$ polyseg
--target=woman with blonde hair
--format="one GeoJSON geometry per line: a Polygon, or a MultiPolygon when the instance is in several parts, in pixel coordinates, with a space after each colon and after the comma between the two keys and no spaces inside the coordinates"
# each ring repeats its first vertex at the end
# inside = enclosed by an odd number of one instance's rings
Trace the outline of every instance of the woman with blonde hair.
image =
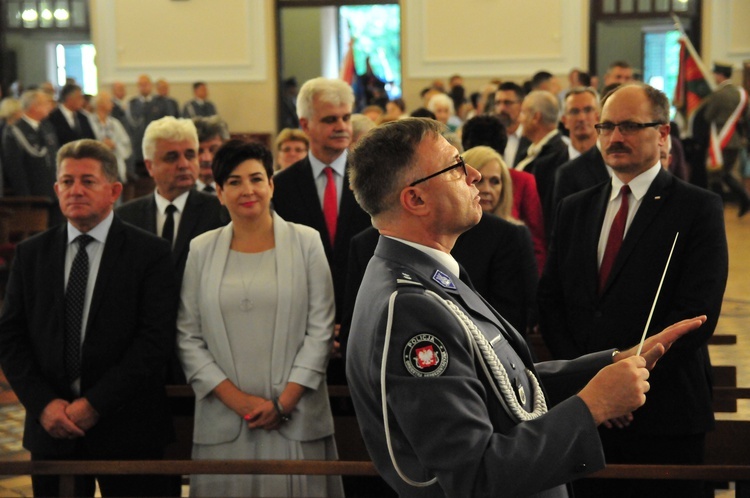
{"type": "Polygon", "coordinates": [[[489,146],[477,146],[466,151],[463,155],[464,161],[471,165],[482,173],[482,178],[476,185],[480,192],[480,204],[484,212],[490,213],[514,223],[521,224],[519,220],[512,216],[513,200],[513,186],[509,171],[501,155],[489,146]]]}
{"type": "Polygon", "coordinates": [[[531,235],[527,226],[512,216],[513,190],[510,174],[501,156],[492,147],[479,146],[468,149],[462,156],[465,162],[480,171],[482,178],[476,185],[480,194],[480,205],[483,211],[482,219],[476,226],[463,234],[457,241],[452,254],[465,268],[479,293],[486,299],[523,335],[536,323],[535,301],[538,275],[531,235]]]}

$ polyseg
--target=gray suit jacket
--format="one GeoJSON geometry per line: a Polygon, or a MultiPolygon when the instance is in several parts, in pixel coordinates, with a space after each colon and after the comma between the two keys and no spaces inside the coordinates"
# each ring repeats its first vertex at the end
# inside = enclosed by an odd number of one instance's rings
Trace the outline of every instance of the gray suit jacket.
{"type": "MultiPolygon", "coordinates": [[[[266,364],[256,365],[257,369],[271,369],[274,395],[280,395],[288,382],[296,382],[308,388],[292,414],[292,419],[280,427],[279,432],[287,438],[300,441],[312,440],[333,434],[333,423],[325,379],[326,366],[333,339],[334,315],[333,289],[330,273],[318,232],[311,228],[287,222],[274,214],[275,253],[278,289],[275,329],[267,332],[274,336],[273,354],[266,364]]],[[[226,378],[240,386],[219,302],[220,289],[234,229],[231,224],[197,237],[192,243],[184,280],[178,317],[178,353],[188,381],[196,393],[194,443],[217,444],[234,440],[246,425],[243,419],[212,395],[213,389],[226,378]]]]}
{"type": "MultiPolygon", "coordinates": [[[[395,240],[381,237],[357,295],[346,365],[352,397],[366,445],[380,474],[403,497],[425,497],[568,496],[563,483],[603,467],[604,460],[594,421],[582,400],[572,395],[600,369],[611,362],[611,350],[568,362],[548,362],[534,366],[522,337],[473,290],[435,260],[420,251],[395,240]],[[547,390],[549,412],[532,421],[519,423],[509,417],[497,400],[459,321],[439,302],[426,294],[429,290],[454,303],[467,314],[493,345],[514,386],[523,385],[526,393],[530,393],[524,368],[534,371],[547,390]],[[387,450],[381,403],[381,372],[390,300],[395,291],[385,376],[390,429],[396,461],[409,478],[423,482],[436,475],[438,483],[422,488],[409,486],[397,475],[387,450]],[[413,374],[415,356],[410,344],[423,335],[432,336],[419,351],[433,349],[446,367],[423,376],[413,374]]],[[[530,409],[531,395],[524,401],[519,393],[520,402],[530,409]]]]}

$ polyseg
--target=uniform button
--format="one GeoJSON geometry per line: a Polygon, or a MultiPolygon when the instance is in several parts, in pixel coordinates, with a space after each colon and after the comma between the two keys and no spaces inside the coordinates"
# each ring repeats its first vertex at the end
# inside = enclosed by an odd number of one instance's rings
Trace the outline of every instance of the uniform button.
{"type": "Polygon", "coordinates": [[[576,466],[574,470],[575,472],[580,473],[585,471],[587,467],[585,463],[581,463],[576,466]]]}

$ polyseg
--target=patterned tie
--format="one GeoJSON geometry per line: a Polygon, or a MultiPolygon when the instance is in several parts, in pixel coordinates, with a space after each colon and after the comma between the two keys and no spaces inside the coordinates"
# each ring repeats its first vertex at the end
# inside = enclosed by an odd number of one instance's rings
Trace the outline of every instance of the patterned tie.
{"type": "Polygon", "coordinates": [[[89,269],[89,260],[86,246],[95,239],[88,235],[82,234],[73,241],[78,243],[78,250],[71,267],[65,297],[65,371],[67,380],[71,383],[80,377],[81,361],[81,335],[82,321],[89,269]]]}
{"type": "Polygon", "coordinates": [[[630,187],[627,185],[622,185],[620,192],[621,202],[620,207],[613,221],[608,237],[606,246],[599,273],[599,293],[602,293],[623,240],[629,209],[629,199],[630,187]]]}
{"type": "Polygon", "coordinates": [[[327,179],[326,187],[324,192],[323,211],[330,239],[331,247],[333,247],[336,233],[337,217],[337,212],[338,206],[336,185],[332,168],[329,166],[324,169],[327,179]]]}
{"type": "Polygon", "coordinates": [[[174,221],[174,214],[177,209],[173,204],[169,204],[166,209],[166,219],[162,231],[162,238],[163,238],[170,242],[171,247],[173,245],[174,237],[174,230],[175,226],[174,221]]]}

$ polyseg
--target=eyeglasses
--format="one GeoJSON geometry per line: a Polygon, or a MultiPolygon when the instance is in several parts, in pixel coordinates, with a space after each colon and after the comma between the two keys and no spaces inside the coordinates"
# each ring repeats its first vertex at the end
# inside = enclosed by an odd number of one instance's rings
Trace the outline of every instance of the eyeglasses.
{"type": "Polygon", "coordinates": [[[630,121],[624,121],[620,123],[607,122],[595,124],[594,126],[598,133],[603,136],[609,136],[614,132],[615,128],[619,128],[620,133],[623,135],[632,135],[641,130],[650,127],[654,127],[663,125],[666,123],[658,122],[639,123],[630,121]]]}
{"type": "Polygon", "coordinates": [[[466,165],[463,159],[459,156],[456,163],[444,169],[427,176],[423,178],[417,180],[409,184],[409,187],[411,187],[447,172],[458,168],[462,168],[465,176],[467,176],[466,165]]]}
{"type": "Polygon", "coordinates": [[[593,107],[591,106],[587,106],[581,109],[579,108],[572,108],[567,111],[566,114],[570,116],[577,116],[581,114],[590,114],[596,111],[597,110],[593,107]]]}

